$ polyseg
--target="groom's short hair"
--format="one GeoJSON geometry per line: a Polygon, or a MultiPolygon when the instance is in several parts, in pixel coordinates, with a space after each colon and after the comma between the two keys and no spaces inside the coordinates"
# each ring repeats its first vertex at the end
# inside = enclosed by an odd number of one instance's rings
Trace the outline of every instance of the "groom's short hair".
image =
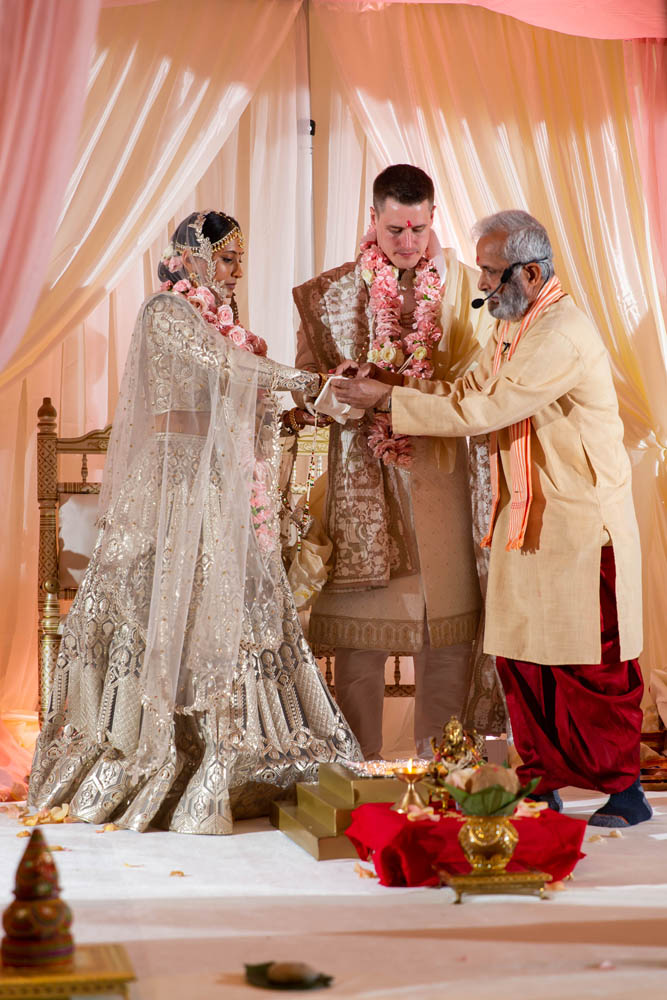
{"type": "Polygon", "coordinates": [[[382,212],[386,199],[390,197],[404,205],[415,205],[427,200],[432,207],[434,200],[434,185],[429,175],[419,168],[410,164],[395,164],[386,168],[376,177],[373,186],[373,204],[376,212],[382,212]]]}

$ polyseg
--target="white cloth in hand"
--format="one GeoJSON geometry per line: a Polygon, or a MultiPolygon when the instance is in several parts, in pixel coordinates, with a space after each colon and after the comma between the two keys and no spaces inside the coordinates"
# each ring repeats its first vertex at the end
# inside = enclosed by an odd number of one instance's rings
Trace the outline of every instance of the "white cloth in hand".
{"type": "Polygon", "coordinates": [[[327,381],[314,403],[315,412],[331,417],[340,424],[344,424],[349,420],[360,419],[364,414],[364,410],[339,402],[333,392],[333,386],[336,382],[347,381],[346,376],[334,376],[327,381]]]}

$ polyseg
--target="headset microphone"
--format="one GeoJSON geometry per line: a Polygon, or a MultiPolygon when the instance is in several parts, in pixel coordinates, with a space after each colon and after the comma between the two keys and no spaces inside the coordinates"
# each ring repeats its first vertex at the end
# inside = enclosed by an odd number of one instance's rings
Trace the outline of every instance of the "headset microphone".
{"type": "Polygon", "coordinates": [[[500,282],[496,288],[483,298],[477,298],[473,300],[471,304],[473,309],[479,309],[505,284],[510,280],[513,270],[521,262],[517,262],[509,266],[502,273],[500,282]]]}
{"type": "Polygon", "coordinates": [[[496,288],[483,298],[477,298],[471,301],[472,308],[477,309],[481,308],[501,287],[509,281],[515,268],[519,266],[526,266],[532,263],[538,263],[547,258],[543,258],[539,260],[533,260],[526,262],[517,261],[507,267],[502,273],[500,282],[496,288]]]}

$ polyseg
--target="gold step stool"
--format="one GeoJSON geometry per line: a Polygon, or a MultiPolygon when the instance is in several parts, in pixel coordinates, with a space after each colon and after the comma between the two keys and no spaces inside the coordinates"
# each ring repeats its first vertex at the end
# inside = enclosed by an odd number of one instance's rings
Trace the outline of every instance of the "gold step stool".
{"type": "Polygon", "coordinates": [[[0,965],[0,998],[24,998],[28,1000],[66,1000],[78,996],[116,995],[128,998],[128,984],[136,979],[134,971],[123,946],[118,944],[75,945],[72,963],[61,968],[17,968],[0,965]]]}
{"type": "MultiPolygon", "coordinates": [[[[273,825],[318,860],[328,860],[359,857],[353,845],[344,833],[350,824],[352,810],[365,803],[395,802],[404,791],[404,785],[392,776],[362,777],[347,769],[343,764],[322,764],[319,769],[318,783],[296,783],[297,802],[273,802],[270,819],[273,825]]],[[[421,784],[417,786],[428,801],[428,790],[421,784]]]]}

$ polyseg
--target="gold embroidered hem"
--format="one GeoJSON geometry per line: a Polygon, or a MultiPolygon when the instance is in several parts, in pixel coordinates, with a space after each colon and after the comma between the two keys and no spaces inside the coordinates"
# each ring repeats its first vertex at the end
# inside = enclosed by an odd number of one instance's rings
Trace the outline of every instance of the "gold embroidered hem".
{"type": "MultiPolygon", "coordinates": [[[[120,710],[109,718],[106,740],[95,741],[59,724],[64,716],[70,656],[76,646],[71,629],[76,628],[77,612],[69,623],[68,640],[58,663],[58,681],[47,720],[39,736],[30,782],[29,805],[38,809],[69,802],[71,816],[92,823],[114,822],[117,826],[138,831],[154,828],[197,834],[230,834],[233,818],[249,818],[267,813],[271,800],[299,781],[316,781],[319,763],[361,758],[357,744],[330,695],[303,635],[286,590],[283,634],[279,643],[244,656],[233,682],[229,711],[174,715],[172,740],[166,757],[156,763],[150,777],[136,777],[134,751],[123,752],[108,742],[137,726],[136,711],[127,716],[121,707],[133,701],[115,676],[119,660],[131,662],[141,655],[143,642],[139,633],[127,637],[127,644],[116,643],[96,706],[98,710],[113,702],[120,710]],[[242,733],[237,745],[229,734],[242,733]]],[[[91,606],[92,585],[80,590],[79,617],[91,606]]],[[[113,623],[108,616],[98,616],[99,637],[114,635],[113,623]]],[[[85,627],[90,637],[90,620],[85,627]]]]}
{"type": "MultiPolygon", "coordinates": [[[[309,627],[309,642],[316,648],[333,648],[340,647],[371,650],[382,649],[405,653],[419,652],[424,646],[424,628],[415,622],[380,619],[363,619],[340,616],[318,615],[312,617],[309,627]]],[[[453,619],[442,619],[429,622],[430,645],[434,648],[439,648],[473,640],[476,636],[480,613],[476,611],[453,619]]]]}

